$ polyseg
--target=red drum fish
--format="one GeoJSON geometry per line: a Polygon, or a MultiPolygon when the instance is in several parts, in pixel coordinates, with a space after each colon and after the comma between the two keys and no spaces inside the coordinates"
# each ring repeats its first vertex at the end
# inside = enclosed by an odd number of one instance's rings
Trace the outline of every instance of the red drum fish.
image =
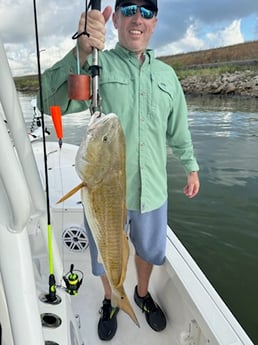
{"type": "Polygon", "coordinates": [[[87,219],[95,240],[98,250],[99,256],[99,260],[104,266],[106,274],[112,289],[112,303],[128,314],[135,323],[139,326],[139,324],[133,309],[127,296],[123,285],[126,275],[129,252],[128,240],[124,228],[126,221],[126,203],[125,199],[126,191],[125,151],[125,140],[123,131],[118,116],[112,113],[105,115],[95,112],[92,116],[88,125],[84,139],[82,141],[76,156],[75,162],[76,170],[83,183],[76,190],[81,187],[81,195],[87,219]]]}

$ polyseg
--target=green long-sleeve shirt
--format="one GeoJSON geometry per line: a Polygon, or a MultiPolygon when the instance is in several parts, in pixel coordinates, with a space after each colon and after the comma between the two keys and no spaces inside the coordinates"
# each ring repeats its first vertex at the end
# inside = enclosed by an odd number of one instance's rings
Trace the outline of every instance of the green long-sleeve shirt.
{"type": "MultiPolygon", "coordinates": [[[[102,100],[101,104],[104,114],[112,112],[119,116],[126,138],[126,165],[127,187],[127,208],[131,210],[138,210],[145,212],[158,208],[167,200],[167,176],[166,172],[167,152],[167,143],[172,149],[174,154],[181,162],[187,173],[200,170],[194,156],[190,132],[188,128],[187,109],[184,95],[179,82],[172,68],[155,58],[152,50],[146,50],[144,63],[140,63],[135,54],[123,48],[118,43],[114,49],[98,53],[101,67],[99,82],[99,89],[102,100]]],[[[60,104],[63,114],[81,111],[89,107],[89,103],[82,101],[72,101],[68,99],[67,90],[67,76],[77,72],[77,63],[71,51],[50,69],[46,70],[43,76],[43,87],[44,111],[49,114],[48,107],[52,104],[60,104]]],[[[88,74],[88,67],[87,63],[80,73],[88,74]]]]}

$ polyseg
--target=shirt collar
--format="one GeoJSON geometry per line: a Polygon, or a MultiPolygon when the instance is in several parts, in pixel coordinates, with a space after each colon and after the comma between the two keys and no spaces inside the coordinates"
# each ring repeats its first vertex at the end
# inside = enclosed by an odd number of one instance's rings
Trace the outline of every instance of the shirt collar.
{"type": "MultiPolygon", "coordinates": [[[[115,50],[118,55],[122,58],[128,60],[126,59],[136,58],[136,54],[123,47],[118,43],[117,43],[115,47],[115,50]]],[[[144,53],[146,58],[148,58],[150,64],[154,58],[154,51],[151,49],[146,49],[145,53],[144,53]]]]}

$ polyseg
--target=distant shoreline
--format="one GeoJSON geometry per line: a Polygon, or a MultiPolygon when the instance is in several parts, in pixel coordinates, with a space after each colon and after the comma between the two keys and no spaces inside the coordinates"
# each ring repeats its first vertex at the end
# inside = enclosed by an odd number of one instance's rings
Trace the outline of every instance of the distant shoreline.
{"type": "MultiPolygon", "coordinates": [[[[179,71],[177,73],[183,89],[186,95],[201,96],[208,95],[250,97],[258,97],[258,71],[249,69],[243,70],[238,70],[231,72],[214,72],[206,71],[206,73],[201,72],[198,68],[194,70],[187,70],[189,74],[185,74],[179,71]]],[[[25,77],[14,78],[17,90],[18,91],[24,93],[37,93],[39,88],[35,76],[23,76],[25,77]]]]}
{"type": "Polygon", "coordinates": [[[217,74],[203,75],[198,73],[184,77],[180,78],[181,84],[186,95],[199,95],[206,96],[204,95],[225,96],[254,97],[258,97],[258,75],[257,71],[248,70],[241,70],[232,72],[228,72],[217,74]]]}
{"type": "MultiPolygon", "coordinates": [[[[159,59],[174,68],[178,76],[186,95],[209,95],[249,97],[258,97],[258,59],[257,55],[258,47],[258,41],[253,41],[230,46],[200,51],[196,51],[187,53],[161,57],[159,59]]],[[[18,91],[26,93],[35,93],[39,90],[38,83],[38,75],[29,75],[29,76],[14,77],[15,84],[18,91]]]]}

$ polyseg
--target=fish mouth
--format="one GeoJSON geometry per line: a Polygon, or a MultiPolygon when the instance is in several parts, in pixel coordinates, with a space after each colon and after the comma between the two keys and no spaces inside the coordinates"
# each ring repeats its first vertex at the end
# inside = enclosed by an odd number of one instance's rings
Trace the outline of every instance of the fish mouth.
{"type": "Polygon", "coordinates": [[[90,122],[89,120],[88,127],[89,129],[93,129],[99,126],[100,125],[105,125],[107,122],[112,121],[115,119],[117,119],[117,115],[116,115],[113,113],[112,113],[105,115],[104,113],[96,112],[91,116],[90,122]]]}

